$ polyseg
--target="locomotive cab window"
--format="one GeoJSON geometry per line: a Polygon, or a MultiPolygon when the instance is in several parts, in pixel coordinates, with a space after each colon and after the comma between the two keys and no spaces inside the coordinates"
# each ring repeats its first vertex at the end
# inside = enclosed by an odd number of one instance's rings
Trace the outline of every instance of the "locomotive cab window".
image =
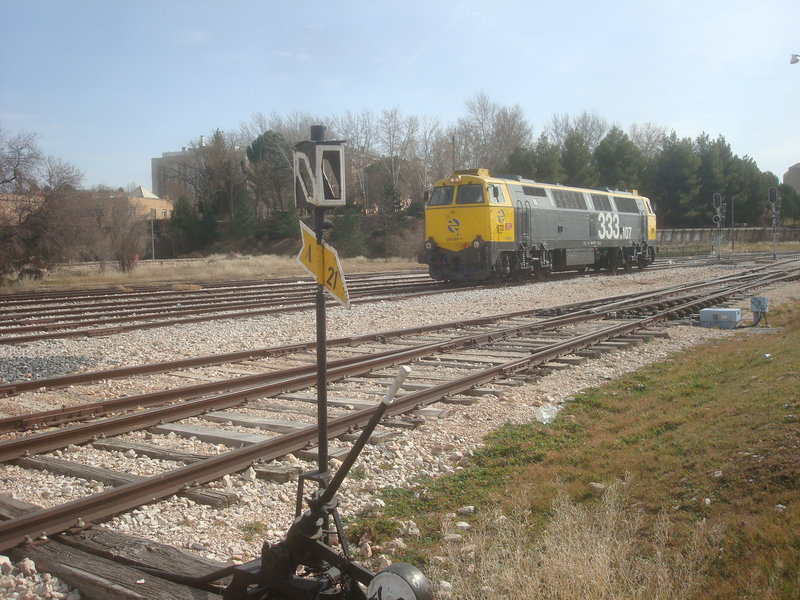
{"type": "Polygon", "coordinates": [[[459,186],[456,198],[456,204],[478,204],[484,202],[483,188],[481,184],[465,184],[459,186]]]}
{"type": "Polygon", "coordinates": [[[442,186],[434,188],[433,192],[430,197],[428,204],[430,206],[448,205],[452,203],[454,188],[451,186],[442,186]]]}
{"type": "Polygon", "coordinates": [[[504,204],[506,199],[501,186],[496,184],[488,184],[488,191],[490,202],[494,204],[504,204]]]}

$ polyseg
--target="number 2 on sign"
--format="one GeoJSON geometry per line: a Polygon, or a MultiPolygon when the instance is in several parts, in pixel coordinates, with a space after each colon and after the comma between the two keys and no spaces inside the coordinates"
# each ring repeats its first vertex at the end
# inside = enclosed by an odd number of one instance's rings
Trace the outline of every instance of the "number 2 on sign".
{"type": "Polygon", "coordinates": [[[330,289],[335,290],[337,287],[339,279],[339,271],[333,267],[331,265],[328,269],[329,275],[326,282],[330,289]]]}

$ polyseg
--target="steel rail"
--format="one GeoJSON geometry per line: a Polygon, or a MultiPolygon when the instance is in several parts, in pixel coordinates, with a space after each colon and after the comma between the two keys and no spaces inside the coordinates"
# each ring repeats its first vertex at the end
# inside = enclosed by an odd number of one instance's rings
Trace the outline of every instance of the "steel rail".
{"type": "MultiPolygon", "coordinates": [[[[16,292],[0,294],[0,306],[9,306],[29,304],[43,304],[90,298],[130,298],[186,293],[202,294],[219,290],[239,290],[247,288],[265,288],[284,285],[299,286],[313,284],[313,279],[305,274],[297,277],[215,282],[179,281],[161,285],[146,285],[136,286],[126,285],[125,289],[113,288],[101,288],[66,290],[42,290],[34,292],[16,292]],[[202,289],[178,291],[174,288],[175,284],[197,286],[202,289]]],[[[356,273],[347,276],[348,281],[361,281],[391,278],[406,278],[410,280],[424,279],[430,281],[427,271],[399,271],[394,272],[356,273]]]]}
{"type": "MultiPolygon", "coordinates": [[[[121,378],[133,375],[164,372],[176,369],[233,362],[259,356],[271,356],[313,348],[315,341],[281,346],[255,349],[246,351],[176,360],[130,367],[121,367],[84,373],[71,374],[27,380],[19,380],[0,384],[0,396],[8,396],[34,389],[72,385],[105,379],[121,378]]],[[[645,294],[631,293],[545,308],[524,310],[486,317],[482,317],[426,326],[392,330],[380,333],[332,339],[328,341],[328,345],[345,345],[384,338],[388,339],[401,336],[458,327],[464,327],[485,324],[506,319],[540,315],[559,315],[596,307],[611,308],[610,302],[620,301],[620,307],[624,307],[626,301],[634,301],[667,294],[671,291],[677,293],[687,290],[719,285],[737,276],[727,276],[705,282],[689,284],[680,284],[645,294]]],[[[752,273],[763,271],[765,266],[739,274],[739,277],[752,273]]]]}
{"type": "MultiPolygon", "coordinates": [[[[0,337],[0,344],[12,344],[37,340],[69,337],[102,336],[120,333],[127,331],[161,327],[177,324],[193,323],[207,320],[208,315],[163,319],[156,321],[139,321],[135,324],[123,325],[117,325],[112,327],[64,330],[62,325],[43,328],[48,332],[34,335],[20,335],[0,337]]],[[[310,305],[297,305],[289,307],[260,309],[231,312],[207,311],[211,313],[216,313],[213,318],[221,319],[230,318],[240,318],[293,310],[301,310],[312,307],[310,305]]],[[[434,291],[414,294],[407,294],[403,297],[407,297],[438,293],[434,291]]],[[[103,319],[102,324],[116,321],[114,319],[103,319]]],[[[371,300],[354,300],[355,304],[371,300]]],[[[129,322],[135,318],[125,318],[123,322],[129,322]]],[[[197,315],[197,311],[188,311],[188,314],[197,315]]],[[[88,325],[85,321],[82,325],[88,325]]],[[[388,299],[396,299],[392,297],[388,299]]]]}
{"type": "MultiPolygon", "coordinates": [[[[64,532],[82,523],[98,521],[171,495],[191,486],[207,483],[230,473],[242,470],[258,462],[274,459],[312,444],[317,434],[317,425],[311,425],[303,429],[213,457],[164,473],[51,508],[30,513],[0,523],[0,552],[43,535],[48,536],[64,532]]],[[[580,348],[651,326],[658,322],[721,300],[758,284],[747,284],[739,288],[731,289],[700,300],[693,300],[650,316],[606,328],[568,340],[534,352],[530,356],[485,369],[463,378],[399,397],[387,410],[387,416],[393,416],[495,379],[524,370],[580,348]]],[[[363,426],[377,409],[377,407],[332,419],[327,424],[329,437],[336,437],[363,426]]],[[[800,275],[796,274],[785,278],[797,279],[800,275]]]]}
{"type": "MultiPolygon", "coordinates": [[[[0,432],[18,431],[46,425],[54,425],[136,408],[141,408],[183,399],[190,399],[221,391],[258,386],[306,375],[314,371],[314,365],[263,373],[259,373],[230,380],[224,380],[95,402],[77,406],[0,419],[0,432]]],[[[588,320],[594,320],[599,313],[610,314],[612,310],[643,311],[642,304],[664,295],[655,292],[638,298],[619,301],[614,297],[608,298],[615,301],[606,304],[603,310],[595,306],[563,316],[549,318],[535,323],[500,329],[495,332],[461,336],[452,340],[427,344],[417,347],[421,353],[416,358],[458,348],[489,343],[495,339],[504,339],[588,320]]],[[[350,344],[437,329],[450,328],[466,323],[453,323],[351,337],[335,340],[337,344],[350,344]]],[[[502,319],[531,314],[534,310],[474,319],[466,324],[483,324],[502,319]]],[[[310,349],[314,342],[305,343],[264,350],[284,354],[289,351],[310,349]]],[[[330,362],[332,367],[344,367],[362,362],[366,357],[351,357],[330,362]]],[[[412,351],[412,349],[386,351],[369,355],[370,359],[381,359],[412,351]]],[[[173,367],[179,365],[185,366],[215,357],[202,357],[198,359],[186,359],[169,363],[173,367]]],[[[686,297],[661,300],[662,305],[688,301],[686,297]]],[[[62,384],[76,381],[82,374],[60,378],[62,384]]],[[[238,358],[253,356],[252,352],[234,353],[238,358]]],[[[666,293],[680,291],[669,287],[666,293]]],[[[684,288],[691,289],[698,286],[692,284],[684,288]]],[[[132,371],[133,367],[122,371],[132,371]]]]}
{"type": "MultiPolygon", "coordinates": [[[[16,431],[106,415],[111,412],[147,407],[177,400],[195,398],[215,392],[281,381],[313,372],[315,367],[310,365],[230,379],[124,397],[25,415],[19,415],[0,419],[0,432],[16,431]]],[[[654,292],[640,297],[618,300],[614,296],[603,311],[594,302],[590,308],[520,326],[503,328],[495,332],[461,336],[452,340],[427,344],[418,347],[423,353],[417,358],[456,348],[490,343],[492,336],[502,339],[595,319],[599,313],[625,309],[631,311],[641,310],[643,304],[663,295],[654,292]]],[[[537,309],[464,321],[344,338],[333,340],[331,345],[355,344],[362,342],[436,330],[482,324],[534,314],[537,309]]],[[[62,385],[105,377],[107,372],[80,374],[53,378],[62,385]]],[[[172,368],[192,366],[219,362],[219,357],[201,357],[165,363],[172,368]]],[[[298,344],[266,349],[261,353],[284,354],[291,351],[306,350],[314,346],[314,341],[298,344]]],[[[341,367],[363,361],[365,357],[352,357],[331,361],[331,366],[341,367]]],[[[374,359],[395,356],[410,349],[386,351],[369,355],[374,359]]],[[[254,351],[246,351],[225,356],[241,359],[254,356],[254,351]]],[[[119,373],[142,373],[141,368],[132,367],[113,370],[119,373]]],[[[666,304],[687,301],[685,297],[661,300],[666,304]]],[[[151,369],[164,370],[162,365],[152,365],[151,369]]],[[[674,293],[679,290],[669,289],[667,293],[674,293]]]]}
{"type": "MultiPolygon", "coordinates": [[[[232,312],[217,312],[217,314],[204,314],[199,316],[161,319],[156,321],[142,321],[132,324],[124,324],[103,328],[87,328],[46,332],[32,335],[25,335],[0,337],[0,344],[14,344],[46,339],[51,339],[71,337],[82,337],[105,336],[128,331],[133,331],[207,321],[212,318],[221,320],[226,319],[246,318],[265,315],[306,310],[314,307],[314,302],[251,310],[243,310],[232,312]]],[[[351,300],[351,304],[361,304],[378,300],[387,301],[393,301],[442,293],[442,289],[434,291],[427,291],[403,294],[402,296],[392,295],[381,297],[372,296],[351,300]]],[[[326,303],[335,306],[335,301],[331,300],[326,303]]],[[[108,323],[111,319],[106,319],[102,323],[108,323]]]]}
{"type": "MultiPolygon", "coordinates": [[[[177,369],[234,362],[251,358],[274,356],[316,348],[316,341],[298,343],[250,350],[140,365],[26,380],[19,380],[0,384],[0,396],[8,396],[31,390],[43,388],[54,388],[107,379],[114,379],[136,375],[165,372],[177,369]]],[[[416,334],[466,327],[484,325],[504,320],[548,314],[563,314],[597,305],[602,301],[616,301],[639,297],[639,294],[626,294],[606,298],[599,301],[593,301],[543,309],[540,308],[516,311],[487,317],[480,317],[424,326],[397,329],[371,334],[367,334],[331,339],[326,343],[330,346],[350,345],[370,341],[378,341],[416,334]]]]}
{"type": "MultiPolygon", "coordinates": [[[[274,286],[268,289],[242,291],[236,290],[212,294],[207,292],[201,297],[195,297],[193,292],[175,292],[169,296],[152,299],[105,302],[91,302],[51,305],[5,310],[0,303],[0,328],[20,333],[26,325],[29,331],[34,327],[54,323],[64,322],[68,318],[78,316],[77,323],[91,324],[98,315],[110,314],[122,317],[129,315],[145,316],[167,312],[174,313],[176,307],[198,310],[208,308],[228,307],[232,309],[269,303],[275,305],[299,300],[312,299],[315,293],[313,287],[305,283],[301,285],[292,284],[282,287],[274,286]]],[[[429,280],[413,282],[399,279],[378,284],[377,280],[352,283],[348,286],[351,293],[356,296],[397,291],[441,288],[443,284],[429,280]]]]}
{"type": "MultiPolygon", "coordinates": [[[[105,314],[100,311],[78,311],[77,314],[85,314],[86,318],[70,320],[55,317],[33,321],[29,324],[19,324],[19,318],[12,325],[8,325],[9,321],[0,321],[0,335],[28,333],[35,331],[48,331],[71,328],[145,320],[149,318],[166,316],[175,317],[198,314],[218,313],[270,306],[280,306],[297,302],[312,302],[315,297],[313,290],[284,294],[278,293],[269,297],[253,298],[252,300],[231,302],[206,302],[193,306],[181,302],[165,304],[155,307],[139,309],[135,308],[111,311],[105,314]]],[[[395,286],[386,285],[378,287],[373,285],[361,287],[350,286],[349,292],[352,297],[376,296],[394,294],[402,294],[406,291],[415,292],[442,289],[441,283],[427,282],[412,287],[405,283],[395,286]]]]}

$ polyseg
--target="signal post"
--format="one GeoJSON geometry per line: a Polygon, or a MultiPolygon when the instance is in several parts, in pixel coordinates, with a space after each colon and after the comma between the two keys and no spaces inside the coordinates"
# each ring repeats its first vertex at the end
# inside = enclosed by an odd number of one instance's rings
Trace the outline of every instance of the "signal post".
{"type": "MultiPolygon", "coordinates": [[[[295,182],[295,203],[303,201],[313,206],[313,231],[301,221],[300,225],[303,245],[297,258],[303,267],[307,269],[317,282],[316,307],[318,448],[318,472],[306,474],[306,478],[317,480],[321,487],[326,487],[329,478],[327,428],[327,374],[326,309],[325,294],[326,290],[338,301],[349,308],[349,297],[337,252],[323,240],[324,231],[331,225],[325,220],[325,210],[329,207],[344,206],[346,202],[344,170],[344,141],[324,141],[325,127],[317,125],[311,127],[311,140],[298,143],[294,148],[293,159],[295,182]]],[[[299,514],[302,504],[301,485],[298,490],[297,507],[299,514]]]]}

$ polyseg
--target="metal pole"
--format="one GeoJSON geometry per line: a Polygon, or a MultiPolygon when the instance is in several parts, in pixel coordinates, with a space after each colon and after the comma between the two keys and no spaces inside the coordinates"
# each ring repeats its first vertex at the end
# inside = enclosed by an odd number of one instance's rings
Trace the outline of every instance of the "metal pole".
{"type": "Polygon", "coordinates": [[[734,200],[732,196],[730,201],[731,207],[731,250],[733,254],[735,251],[735,221],[734,204],[734,200]]]}
{"type": "Polygon", "coordinates": [[[155,261],[155,244],[154,239],[155,241],[154,230],[154,224],[155,216],[153,211],[151,211],[151,246],[152,260],[155,261]]]}
{"type": "MultiPolygon", "coordinates": [[[[328,472],[327,415],[327,383],[326,328],[326,310],[323,284],[318,282],[316,297],[317,373],[318,433],[318,469],[321,476],[328,472]]],[[[318,245],[322,245],[324,214],[324,207],[314,207],[314,228],[318,245]]]]}
{"type": "MultiPolygon", "coordinates": [[[[326,310],[324,292],[324,286],[321,280],[317,284],[316,303],[317,368],[318,438],[318,470],[321,478],[320,482],[323,488],[327,484],[328,462],[327,394],[327,373],[326,310]]],[[[320,206],[314,206],[314,229],[317,243],[321,248],[323,241],[325,208],[320,206]]],[[[323,141],[325,136],[325,127],[317,125],[311,127],[311,140],[317,142],[323,141]]],[[[324,251],[319,254],[324,257],[324,251]]]]}
{"type": "Polygon", "coordinates": [[[777,216],[776,205],[774,202],[772,205],[772,227],[773,249],[773,260],[777,260],[777,216]]]}

